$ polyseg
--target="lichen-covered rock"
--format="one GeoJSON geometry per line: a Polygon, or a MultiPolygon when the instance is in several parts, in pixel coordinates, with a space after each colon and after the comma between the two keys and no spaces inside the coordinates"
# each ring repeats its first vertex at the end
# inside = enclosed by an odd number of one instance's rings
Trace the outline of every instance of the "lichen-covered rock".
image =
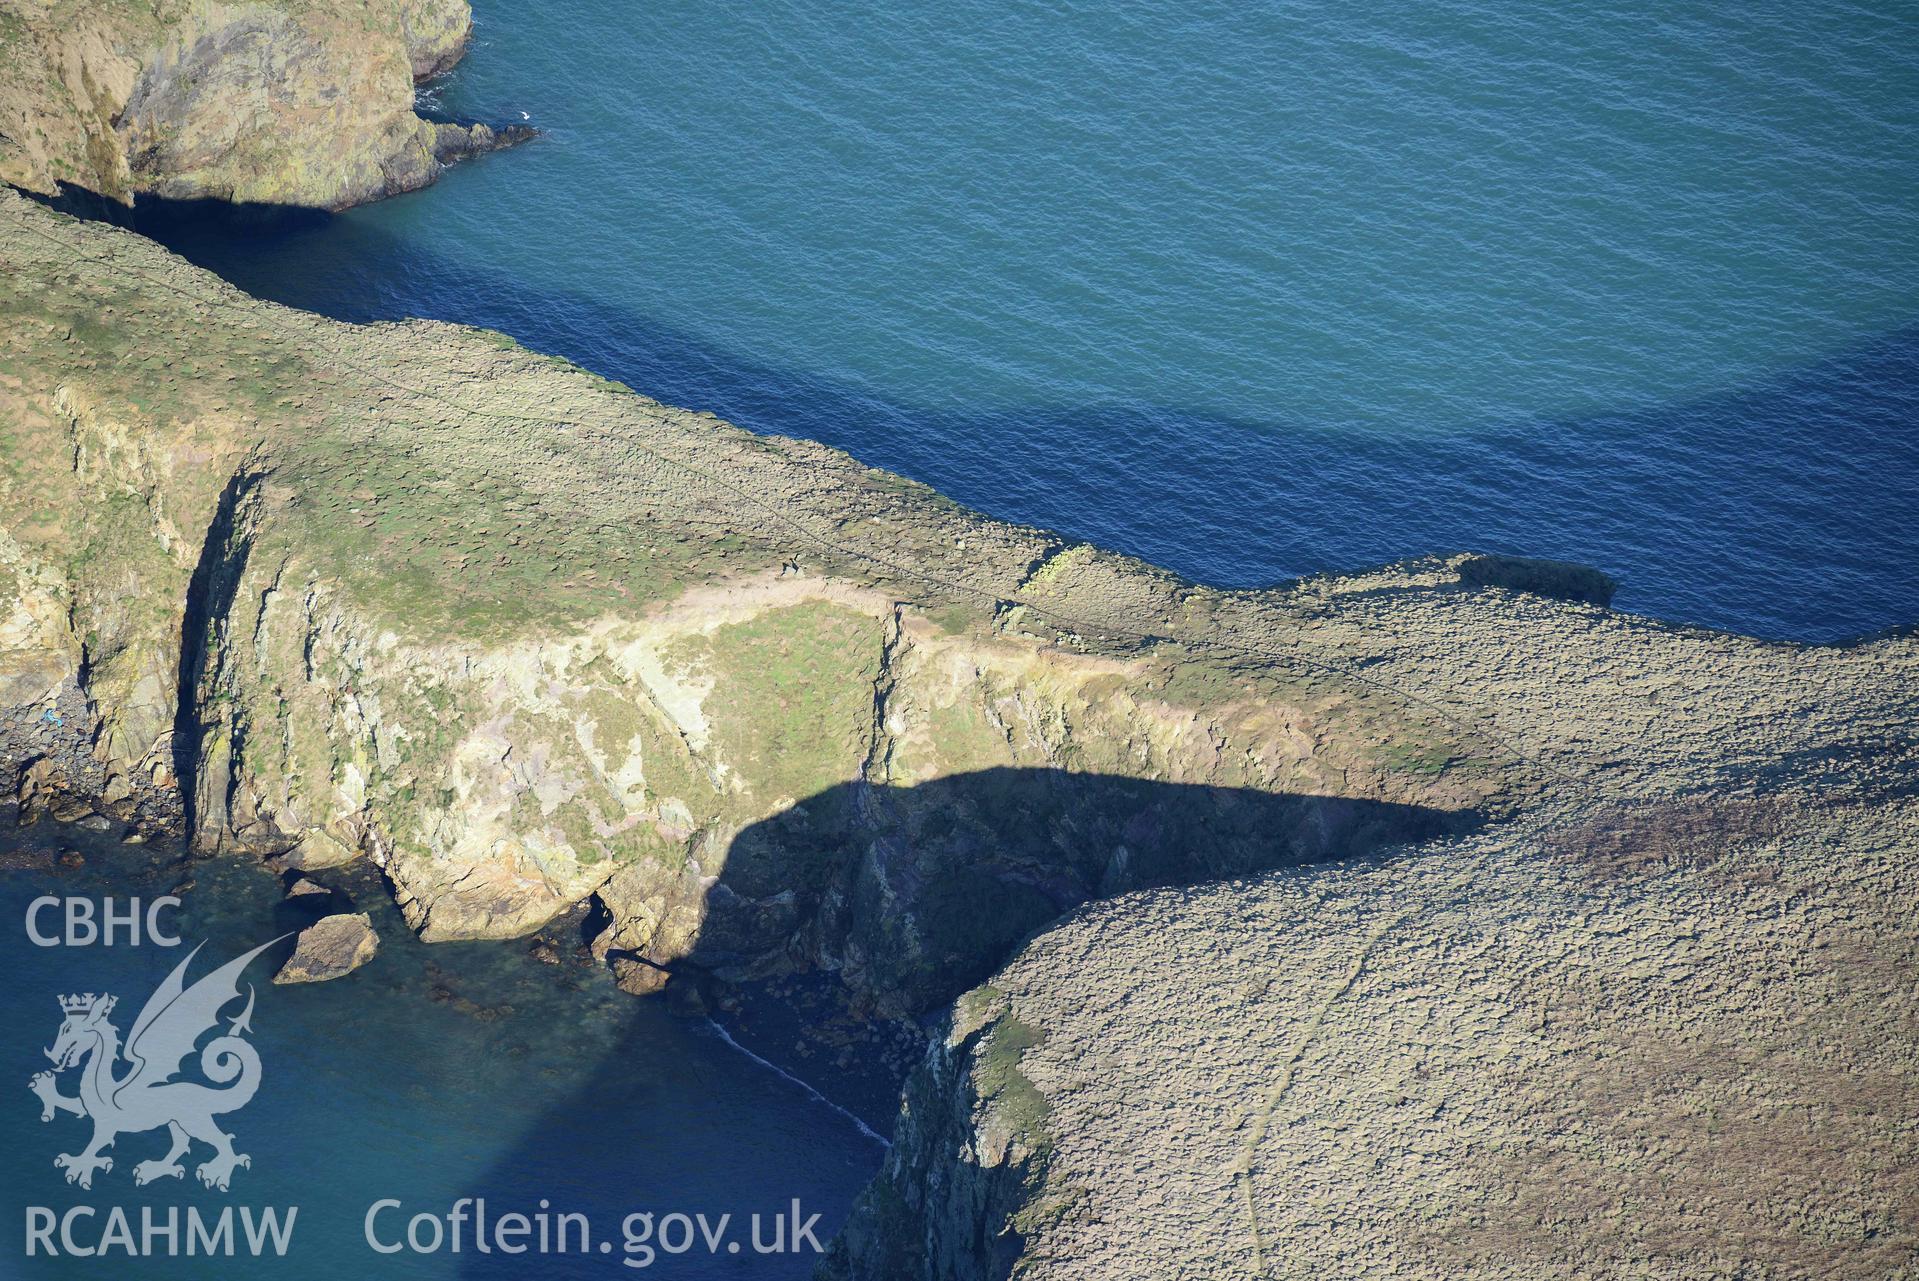
{"type": "Polygon", "coordinates": [[[272,979],[276,985],[328,981],[348,974],[372,959],[377,952],[378,938],[367,913],[327,915],[299,933],[293,954],[272,979]]]}
{"type": "Polygon", "coordinates": [[[417,83],[449,71],[464,55],[471,40],[473,23],[468,0],[399,0],[398,13],[413,78],[417,83]]]}
{"type": "Polygon", "coordinates": [[[139,192],[162,198],[334,209],[426,185],[447,161],[519,140],[478,127],[431,123],[414,114],[414,83],[451,67],[466,47],[472,19],[466,0],[373,0],[369,3],[256,0],[145,5],[11,0],[0,6],[0,117],[10,122],[0,134],[0,179],[54,195],[66,184],[124,202],[139,192]]]}

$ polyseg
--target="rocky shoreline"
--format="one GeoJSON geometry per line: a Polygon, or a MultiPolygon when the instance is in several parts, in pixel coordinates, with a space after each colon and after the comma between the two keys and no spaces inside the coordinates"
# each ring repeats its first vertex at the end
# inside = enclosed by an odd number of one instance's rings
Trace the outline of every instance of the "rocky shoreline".
{"type": "MultiPolygon", "coordinates": [[[[1779,645],[1615,614],[1604,574],[1551,562],[1459,554],[1244,593],[1213,590],[1104,550],[989,519],[817,444],[760,437],[650,400],[495,334],[435,323],[351,326],[255,301],[122,229],[76,221],[10,192],[0,199],[0,781],[25,816],[178,833],[202,853],[262,858],[287,876],[340,867],[389,893],[422,937],[587,944],[623,985],[752,1022],[755,991],[791,1003],[822,973],[840,994],[807,1017],[831,1057],[895,1059],[903,1038],[851,1028],[936,1028],[907,1086],[896,1145],[827,1267],[842,1278],[1330,1274],[1433,1276],[1731,1275],[1786,1257],[1785,1275],[1867,1276],[1913,1245],[1912,1056],[1914,922],[1882,905],[1910,901],[1919,639],[1908,631],[1845,647],[1779,645]],[[1571,1210],[1538,1171],[1580,1189],[1571,1210]]],[[[380,93],[344,92],[355,117],[199,164],[195,113],[218,109],[233,48],[322,36],[272,5],[214,27],[102,28],[86,43],[87,120],[43,147],[0,151],[0,177],[57,186],[83,155],[96,193],[334,206],[392,191],[499,137],[418,120],[410,86],[465,48],[465,4],[382,3],[346,46],[301,46],[330,81],[336,56],[379,69],[380,93]],[[343,162],[314,169],[299,148],[331,137],[343,162]]],[[[348,921],[316,949],[313,974],[350,969],[368,942],[348,921]]],[[[9,91],[74,94],[56,72],[9,91]]]]}
{"type": "Polygon", "coordinates": [[[18,821],[24,825],[48,815],[61,822],[122,826],[123,835],[144,839],[158,833],[182,834],[185,824],[180,795],[165,767],[132,777],[108,770],[95,753],[91,734],[95,721],[84,697],[74,685],[64,684],[29,704],[0,710],[0,792],[18,806],[18,821]]]}

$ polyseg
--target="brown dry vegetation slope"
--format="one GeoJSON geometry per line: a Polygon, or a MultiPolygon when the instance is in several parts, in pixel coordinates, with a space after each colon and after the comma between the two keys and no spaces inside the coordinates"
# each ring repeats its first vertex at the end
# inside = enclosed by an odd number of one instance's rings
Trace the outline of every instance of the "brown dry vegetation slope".
{"type": "Polygon", "coordinates": [[[1033,941],[985,988],[961,1000],[949,1032],[916,1075],[886,1173],[865,1196],[835,1260],[837,1277],[1319,1279],[1745,1278],[1878,1281],[1914,1276],[1919,1260],[1919,1002],[1914,992],[1919,821],[1909,757],[1899,795],[1788,786],[1767,800],[1649,801],[1581,823],[1533,818],[1433,850],[1178,892],[1150,891],[1097,903],[1033,941]],[[1713,834],[1673,851],[1665,843],[1669,812],[1710,816],[1713,834]],[[1622,867],[1587,836],[1618,826],[1641,851],[1622,867]]]}

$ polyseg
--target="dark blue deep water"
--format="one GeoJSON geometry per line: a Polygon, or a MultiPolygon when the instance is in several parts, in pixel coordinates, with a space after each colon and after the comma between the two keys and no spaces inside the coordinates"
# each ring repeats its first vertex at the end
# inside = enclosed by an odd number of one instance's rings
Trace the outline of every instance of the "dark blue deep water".
{"type": "Polygon", "coordinates": [[[437,187],[291,234],[241,239],[170,233],[175,245],[255,292],[344,317],[429,316],[499,328],[672,403],[712,410],[754,429],[819,438],[1002,517],[1048,525],[1232,586],[1460,547],[1577,558],[1618,574],[1623,608],[1771,636],[1832,639],[1919,617],[1919,6],[1824,0],[1568,5],[1535,0],[1121,0],[908,0],[877,6],[798,0],[743,5],[476,0],[481,32],[469,62],[428,94],[440,111],[543,127],[538,144],[458,169],[437,187]]]}

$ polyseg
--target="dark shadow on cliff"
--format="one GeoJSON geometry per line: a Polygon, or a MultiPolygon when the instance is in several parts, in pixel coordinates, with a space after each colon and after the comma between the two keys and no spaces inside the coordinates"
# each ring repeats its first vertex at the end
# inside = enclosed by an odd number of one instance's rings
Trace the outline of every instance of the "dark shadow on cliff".
{"type": "MultiPolygon", "coordinates": [[[[243,243],[289,233],[323,230],[341,211],[321,206],[257,201],[239,201],[210,197],[177,198],[136,191],[125,201],[79,183],[60,178],[53,195],[16,187],[21,195],[65,214],[128,228],[171,247],[178,242],[230,237],[243,243]]],[[[423,178],[356,201],[358,205],[394,199],[432,185],[449,167],[538,139],[540,131],[522,123],[468,120],[436,112],[422,118],[460,128],[440,132],[434,151],[434,166],[423,178]]]]}
{"type": "Polygon", "coordinates": [[[244,472],[232,476],[221,492],[190,578],[183,609],[176,681],[176,704],[171,746],[173,772],[179,786],[185,830],[191,840],[197,832],[200,772],[204,759],[205,726],[200,719],[198,700],[216,638],[212,629],[224,626],[238,588],[241,567],[234,559],[244,554],[237,530],[239,508],[260,477],[244,472]]]}
{"type": "Polygon", "coordinates": [[[718,880],[704,890],[702,931],[689,956],[648,958],[724,974],[751,973],[779,957],[840,967],[857,986],[900,1013],[928,1012],[985,979],[1023,939],[1081,903],[1138,889],[1226,879],[1469,830],[1481,820],[1477,813],[1371,800],[1180,784],[1044,769],[1000,768],[937,779],[913,787],[835,786],[743,831],[733,842],[718,880]]]}
{"type": "MultiPolygon", "coordinates": [[[[461,1193],[487,1197],[496,1215],[539,1195],[588,1214],[603,1233],[634,1209],[735,1214],[780,1208],[794,1195],[822,1213],[820,1241],[838,1229],[858,1187],[879,1168],[881,1148],[797,1085],[741,1054],[742,1081],[755,1100],[773,1099],[831,1129],[843,1124],[845,1141],[799,1160],[772,1135],[764,1151],[655,1152],[647,1144],[655,1123],[634,1091],[631,1063],[669,1005],[674,987],[711,990],[715,976],[806,966],[821,959],[847,966],[852,978],[931,1011],[984,978],[1027,937],[1087,900],[1137,888],[1238,876],[1315,860],[1362,855],[1392,844],[1467,830],[1479,821],[1476,814],[1372,801],[1162,783],[1054,770],[993,769],[897,789],[852,783],[829,789],[743,831],[730,846],[721,880],[702,890],[707,929],[662,996],[636,997],[627,1050],[603,1063],[461,1193]],[[726,1198],[673,1196],[670,1162],[681,1157],[735,1170],[736,1193],[726,1198]],[[631,1172],[581,1166],[578,1151],[603,1151],[608,1130],[634,1134],[631,1172]],[[835,1205],[807,1199],[830,1192],[844,1199],[835,1205]],[[793,1185],[768,1205],[767,1189],[793,1185]]],[[[809,1277],[812,1256],[758,1257],[747,1247],[743,1257],[694,1252],[658,1261],[677,1277],[809,1277]]],[[[837,1089],[832,1065],[793,1058],[790,1044],[750,1046],[828,1097],[856,1101],[837,1089]]],[[[524,1260],[468,1253],[460,1261],[464,1277],[525,1277],[524,1260]]],[[[548,1258],[540,1275],[573,1276],[573,1262],[548,1258]]],[[[606,1264],[581,1260],[581,1276],[606,1264]]]]}
{"type": "MultiPolygon", "coordinates": [[[[1919,383],[1919,330],[1906,330],[1747,389],[1572,421],[1353,431],[1290,422],[1279,404],[1268,421],[1239,421],[1166,404],[1092,404],[1068,408],[923,407],[894,401],[827,374],[778,367],[604,300],[554,291],[395,236],[387,227],[415,215],[388,206],[239,236],[195,220],[192,209],[141,229],[252,294],[342,319],[365,322],[414,316],[497,329],[667,403],[714,412],[752,430],[816,439],[933,486],[971,508],[1114,547],[1215,586],[1259,586],[1305,573],[1364,567],[1445,550],[1473,550],[1593,564],[1620,578],[1622,607],[1752,634],[1832,640],[1906,621],[1919,590],[1919,560],[1904,513],[1919,466],[1910,444],[1911,387],[1919,383]],[[1794,554],[1779,532],[1806,528],[1808,511],[1827,511],[1820,557],[1794,554]],[[1760,458],[1749,445],[1756,437],[1780,442],[1760,458]]],[[[484,180],[480,171],[455,172],[447,184],[484,180]]]]}

